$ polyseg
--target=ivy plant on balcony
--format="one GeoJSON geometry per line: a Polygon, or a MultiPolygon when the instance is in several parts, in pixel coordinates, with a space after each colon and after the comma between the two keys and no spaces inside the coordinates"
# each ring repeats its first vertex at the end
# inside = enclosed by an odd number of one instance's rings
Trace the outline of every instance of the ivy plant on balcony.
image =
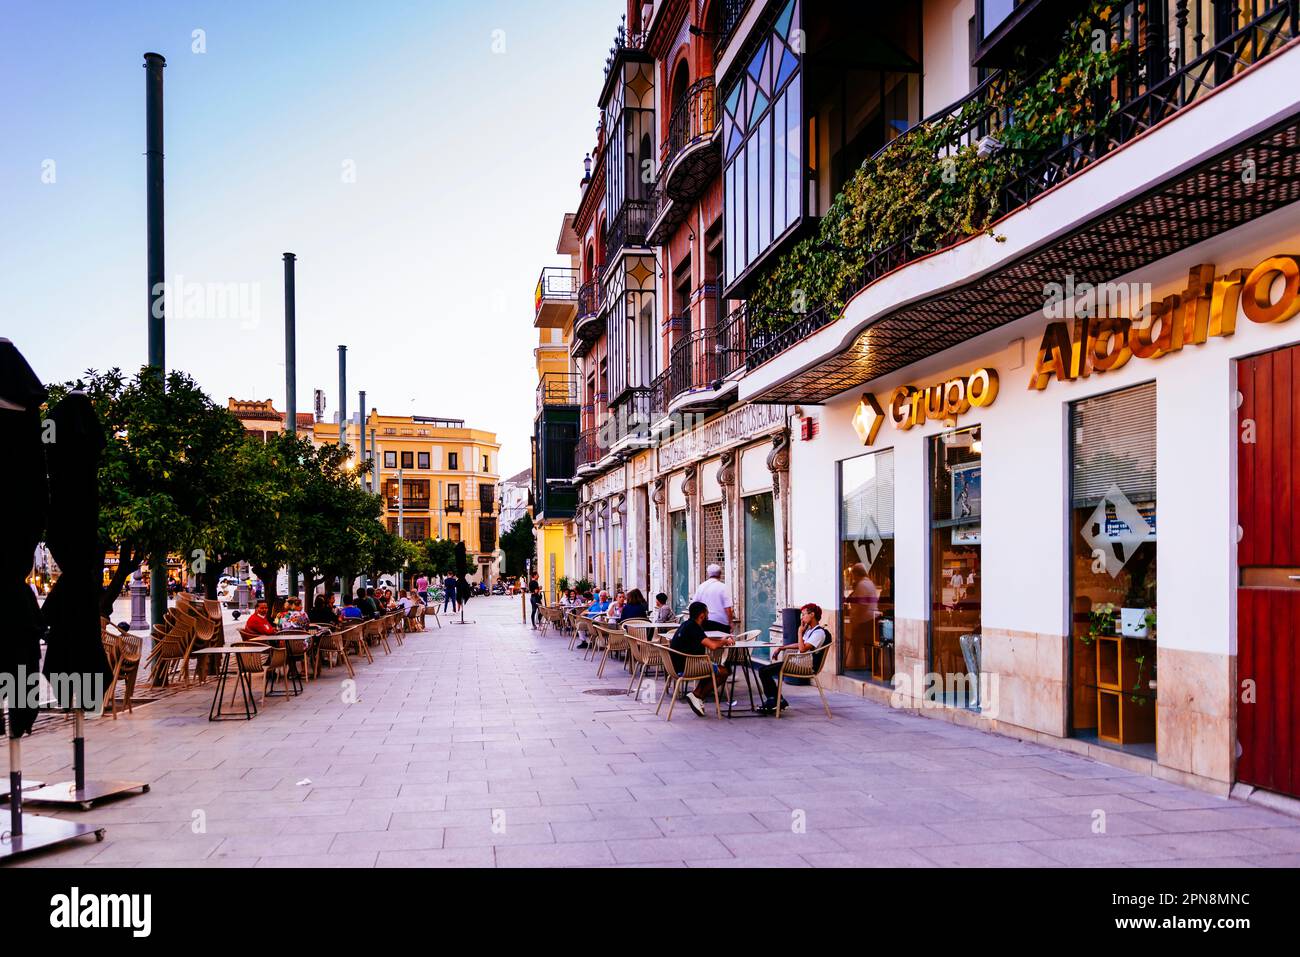
{"type": "Polygon", "coordinates": [[[1113,41],[1107,28],[1113,6],[1095,1],[1063,33],[1059,55],[1045,65],[1029,65],[1027,53],[1018,50],[1017,63],[989,83],[984,95],[935,120],[922,122],[862,164],[836,197],[814,234],[799,241],[758,281],[749,298],[748,320],[751,333],[774,333],[799,321],[803,314],[821,307],[838,319],[848,299],[858,291],[867,261],[883,250],[896,248],[909,257],[935,251],[967,236],[989,232],[1002,210],[1004,191],[1034,163],[1066,143],[1103,140],[1120,104],[1111,94],[1129,44],[1113,41]],[[981,156],[972,129],[993,134],[1002,147],[981,156]]]}

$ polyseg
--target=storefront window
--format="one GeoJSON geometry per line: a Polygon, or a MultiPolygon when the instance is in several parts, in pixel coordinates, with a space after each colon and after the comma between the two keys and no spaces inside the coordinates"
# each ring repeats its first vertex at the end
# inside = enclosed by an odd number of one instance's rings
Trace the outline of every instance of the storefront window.
{"type": "Polygon", "coordinates": [[[1151,383],[1074,403],[1071,407],[1071,479],[1072,653],[1071,725],[1074,735],[1155,757],[1156,597],[1156,387],[1151,383]]]}
{"type": "Polygon", "coordinates": [[[981,643],[981,429],[977,427],[944,433],[930,439],[931,533],[931,606],[929,660],[934,700],[957,707],[978,707],[981,643]]]}
{"type": "Polygon", "coordinates": [[[672,593],[671,597],[674,610],[679,613],[685,613],[689,604],[690,589],[689,574],[689,551],[687,537],[686,513],[683,509],[671,513],[672,559],[672,593]]]}
{"type": "Polygon", "coordinates": [[[745,575],[744,630],[760,630],[760,640],[766,640],[776,615],[776,554],[773,497],[770,492],[743,498],[746,560],[744,564],[745,575]]]}
{"type": "Polygon", "coordinates": [[[842,673],[860,679],[891,683],[894,670],[894,571],[895,565],[894,532],[894,462],[892,449],[844,460],[840,465],[841,511],[840,528],[840,568],[842,595],[840,663],[842,673]]]}

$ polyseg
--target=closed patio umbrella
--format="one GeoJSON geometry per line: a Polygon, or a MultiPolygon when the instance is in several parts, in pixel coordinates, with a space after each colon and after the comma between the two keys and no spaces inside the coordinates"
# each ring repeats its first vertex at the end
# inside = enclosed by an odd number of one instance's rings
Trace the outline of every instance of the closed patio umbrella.
{"type": "MultiPolygon", "coordinates": [[[[87,395],[72,391],[48,415],[55,439],[46,446],[50,508],[45,541],[59,566],[61,573],[42,610],[48,629],[44,671],[59,697],[56,707],[73,708],[69,688],[106,688],[110,673],[101,640],[99,601],[102,584],[102,560],[98,531],[99,512],[98,467],[106,443],[102,427],[87,395]],[[54,680],[58,676],[75,676],[75,682],[54,680]]],[[[76,700],[76,707],[94,710],[97,700],[76,700]]]]}
{"type": "MultiPolygon", "coordinates": [[[[8,452],[6,466],[0,470],[0,524],[6,531],[0,538],[0,608],[4,608],[7,620],[0,632],[0,676],[12,676],[3,683],[22,692],[28,682],[18,683],[20,675],[30,681],[39,670],[40,639],[44,629],[36,597],[26,580],[45,524],[48,506],[44,446],[41,440],[40,408],[47,392],[18,349],[7,339],[0,339],[0,447],[8,452]]],[[[31,731],[37,712],[22,701],[8,701],[8,733],[15,738],[31,731]]],[[[0,711],[0,730],[4,730],[4,715],[0,711]]]]}

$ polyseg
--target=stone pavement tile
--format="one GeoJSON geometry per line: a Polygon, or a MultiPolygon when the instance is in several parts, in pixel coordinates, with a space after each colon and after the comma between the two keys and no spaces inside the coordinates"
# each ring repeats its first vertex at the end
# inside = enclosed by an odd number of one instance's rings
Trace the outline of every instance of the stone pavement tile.
{"type": "Polygon", "coordinates": [[[687,797],[678,800],[693,813],[704,814],[723,812],[740,812],[779,811],[789,816],[790,808],[784,802],[770,795],[728,795],[722,798],[714,797],[687,797]]]}
{"type": "Polygon", "coordinates": [[[1135,855],[1135,859],[1154,859],[1164,852],[1177,859],[1187,859],[1217,857],[1251,857],[1271,853],[1273,849],[1249,836],[1254,831],[1240,830],[1236,831],[1202,832],[1174,832],[1136,836],[1131,839],[1152,852],[1135,855]]]}
{"type": "Polygon", "coordinates": [[[1070,867],[1115,866],[1141,859],[1172,859],[1177,855],[1146,846],[1139,842],[1139,838],[1104,834],[1097,834],[1089,837],[1056,839],[1047,841],[1025,841],[1023,845],[1070,867]]]}
{"type": "Polygon", "coordinates": [[[353,809],[345,814],[320,817],[314,816],[291,817],[282,821],[282,832],[286,834],[305,833],[331,833],[361,831],[383,831],[389,828],[393,813],[387,810],[371,811],[364,809],[358,810],[353,809]]]}
{"type": "Polygon", "coordinates": [[[789,829],[791,820],[788,815],[784,817],[780,828],[774,828],[755,815],[741,812],[722,812],[718,813],[691,814],[657,817],[653,820],[664,836],[681,836],[699,834],[723,835],[733,833],[764,833],[772,830],[789,829]]]}
{"type": "Polygon", "coordinates": [[[1147,785],[1160,782],[1142,780],[1139,786],[1125,792],[1127,796],[1157,809],[1174,810],[1205,808],[1220,808],[1233,806],[1234,802],[1227,798],[1188,789],[1171,792],[1163,790],[1148,790],[1147,785]]]}
{"type": "Polygon", "coordinates": [[[933,821],[928,824],[929,829],[942,835],[952,843],[991,843],[1009,841],[1027,841],[1052,839],[1061,836],[1039,824],[1038,820],[1033,821],[1014,818],[975,821],[971,820],[947,822],[933,821]]]}
{"type": "Polygon", "coordinates": [[[663,837],[664,833],[652,818],[607,818],[602,820],[550,822],[550,828],[556,842],[585,842],[615,839],[654,838],[663,837]]]}
{"type": "MultiPolygon", "coordinates": [[[[492,810],[485,808],[470,809],[411,811],[394,811],[391,815],[386,829],[394,832],[451,827],[489,827],[492,821],[492,810]]],[[[536,810],[529,808],[519,808],[508,811],[508,820],[514,820],[517,813],[527,810],[536,810]]]]}
{"type": "Polygon", "coordinates": [[[1251,859],[1251,863],[1258,867],[1279,868],[1293,868],[1300,867],[1300,853],[1287,853],[1285,854],[1267,854],[1251,859]]]}
{"type": "MultiPolygon", "coordinates": [[[[594,803],[586,806],[592,815],[597,819],[634,817],[654,817],[668,815],[683,815],[695,812],[688,803],[676,798],[633,800],[608,803],[594,803]]],[[[710,805],[716,810],[716,805],[710,805]]]]}
{"type": "Polygon", "coordinates": [[[335,836],[333,832],[326,833],[263,835],[230,835],[223,839],[213,856],[259,857],[322,854],[327,853],[335,836]]]}
{"type": "Polygon", "coordinates": [[[850,868],[931,868],[935,865],[912,849],[900,847],[879,847],[868,850],[827,852],[803,855],[803,859],[812,867],[850,868]]]}
{"type": "Polygon", "coordinates": [[[1103,818],[1094,817],[1091,813],[1077,812],[1073,814],[1033,818],[1032,822],[1035,826],[1051,832],[1056,836],[1070,838],[1077,837],[1084,838],[1092,836],[1097,825],[1104,821],[1105,833],[1111,836],[1127,836],[1156,833],[1163,833],[1160,828],[1141,819],[1139,815],[1131,814],[1108,814],[1103,818]]]}
{"type": "Polygon", "coordinates": [[[506,808],[524,806],[537,806],[542,803],[537,791],[518,791],[514,792],[481,793],[453,793],[445,796],[447,810],[473,808],[506,808]]]}
{"type": "Polygon", "coordinates": [[[285,868],[306,869],[329,868],[374,868],[379,854],[372,851],[364,852],[269,856],[260,858],[255,866],[259,868],[285,868]]]}
{"type": "Polygon", "coordinates": [[[789,869],[807,868],[813,866],[805,859],[795,854],[786,854],[762,857],[693,859],[683,862],[688,868],[726,868],[733,869],[742,868],[789,869]]]}
{"type": "Polygon", "coordinates": [[[1040,867],[1061,866],[1053,859],[1020,843],[1008,843],[929,846],[917,849],[916,853],[940,866],[947,867],[1040,867]]]}
{"type": "Polygon", "coordinates": [[[496,848],[496,861],[498,867],[581,867],[608,866],[616,863],[615,858],[605,843],[597,840],[586,842],[566,842],[556,845],[530,845],[502,846],[496,848]]]}
{"type": "Polygon", "coordinates": [[[733,857],[731,851],[713,836],[701,835],[682,838],[672,838],[617,840],[608,841],[607,845],[619,863],[644,863],[684,861],[688,864],[695,864],[706,860],[729,859],[733,857]]]}
{"type": "Polygon", "coordinates": [[[94,857],[95,863],[131,863],[160,864],[183,859],[202,859],[207,857],[231,839],[218,836],[182,836],[167,840],[131,840],[119,842],[105,842],[102,852],[94,857]]]}
{"type": "MultiPolygon", "coordinates": [[[[1217,858],[1204,858],[1169,860],[1151,860],[1132,862],[1122,865],[1128,868],[1153,868],[1163,869],[1180,868],[1224,868],[1229,869],[1250,868],[1259,866],[1245,859],[1229,857],[1217,858]]],[[[1288,866],[1296,866],[1294,862],[1288,866]]]]}
{"type": "Polygon", "coordinates": [[[787,831],[767,831],[760,833],[734,833],[717,835],[717,839],[738,858],[828,852],[844,849],[842,845],[828,835],[833,833],[837,835],[842,832],[818,832],[811,830],[801,833],[787,831]]]}
{"type": "Polygon", "coordinates": [[[553,789],[539,790],[539,804],[546,805],[581,804],[586,805],[616,803],[622,801],[630,802],[637,800],[630,789],[618,787],[599,787],[595,788],[553,789]]]}
{"type": "Polygon", "coordinates": [[[444,846],[444,828],[417,828],[415,829],[354,831],[337,833],[328,847],[329,853],[374,852],[396,850],[415,850],[440,848],[444,846]]]}
{"type": "Polygon", "coordinates": [[[1296,819],[1261,807],[1235,805],[1225,805],[1216,808],[1163,810],[1135,814],[1134,816],[1168,832],[1205,831],[1235,829],[1258,829],[1296,826],[1296,819]]]}
{"type": "Polygon", "coordinates": [[[508,813],[505,819],[496,829],[491,821],[485,826],[461,826],[445,828],[444,846],[449,848],[456,847],[490,846],[524,844],[555,844],[555,837],[549,824],[510,824],[508,813]]]}
{"type": "Polygon", "coordinates": [[[1273,827],[1248,831],[1247,836],[1252,840],[1260,843],[1270,848],[1275,852],[1300,852],[1300,821],[1295,826],[1273,827]]]}
{"type": "Polygon", "coordinates": [[[1041,806],[1041,816],[1047,816],[1080,812],[1091,813],[1095,810],[1103,810],[1108,814],[1150,811],[1150,806],[1126,796],[1117,794],[1103,794],[1101,795],[1083,795],[1052,798],[1038,801],[1041,806]]]}

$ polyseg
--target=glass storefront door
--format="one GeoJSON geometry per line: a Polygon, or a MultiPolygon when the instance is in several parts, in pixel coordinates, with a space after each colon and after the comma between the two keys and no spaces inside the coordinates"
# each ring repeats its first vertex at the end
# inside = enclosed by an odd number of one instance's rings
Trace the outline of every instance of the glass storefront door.
{"type": "Polygon", "coordinates": [[[689,604],[690,589],[689,572],[689,553],[687,537],[686,514],[685,509],[671,512],[671,555],[672,587],[671,598],[674,611],[680,614],[685,612],[689,604]]]}
{"type": "Polygon", "coordinates": [[[929,671],[934,675],[932,698],[949,706],[978,707],[981,643],[981,432],[979,426],[945,433],[929,439],[930,503],[930,572],[931,614],[929,626],[929,671]]]}
{"type": "Polygon", "coordinates": [[[767,640],[770,628],[775,623],[776,607],[776,560],[775,523],[773,495],[769,492],[743,498],[745,547],[744,580],[744,631],[760,630],[760,640],[767,640]]]}
{"type": "Polygon", "coordinates": [[[1070,512],[1072,603],[1071,674],[1071,728],[1073,735],[1154,758],[1156,734],[1156,386],[1150,383],[1073,403],[1070,410],[1071,460],[1070,512]]]}
{"type": "Polygon", "coordinates": [[[894,671],[894,461],[892,449],[851,458],[840,463],[841,516],[839,554],[842,598],[840,660],[841,672],[855,678],[891,684],[894,671]]]}

